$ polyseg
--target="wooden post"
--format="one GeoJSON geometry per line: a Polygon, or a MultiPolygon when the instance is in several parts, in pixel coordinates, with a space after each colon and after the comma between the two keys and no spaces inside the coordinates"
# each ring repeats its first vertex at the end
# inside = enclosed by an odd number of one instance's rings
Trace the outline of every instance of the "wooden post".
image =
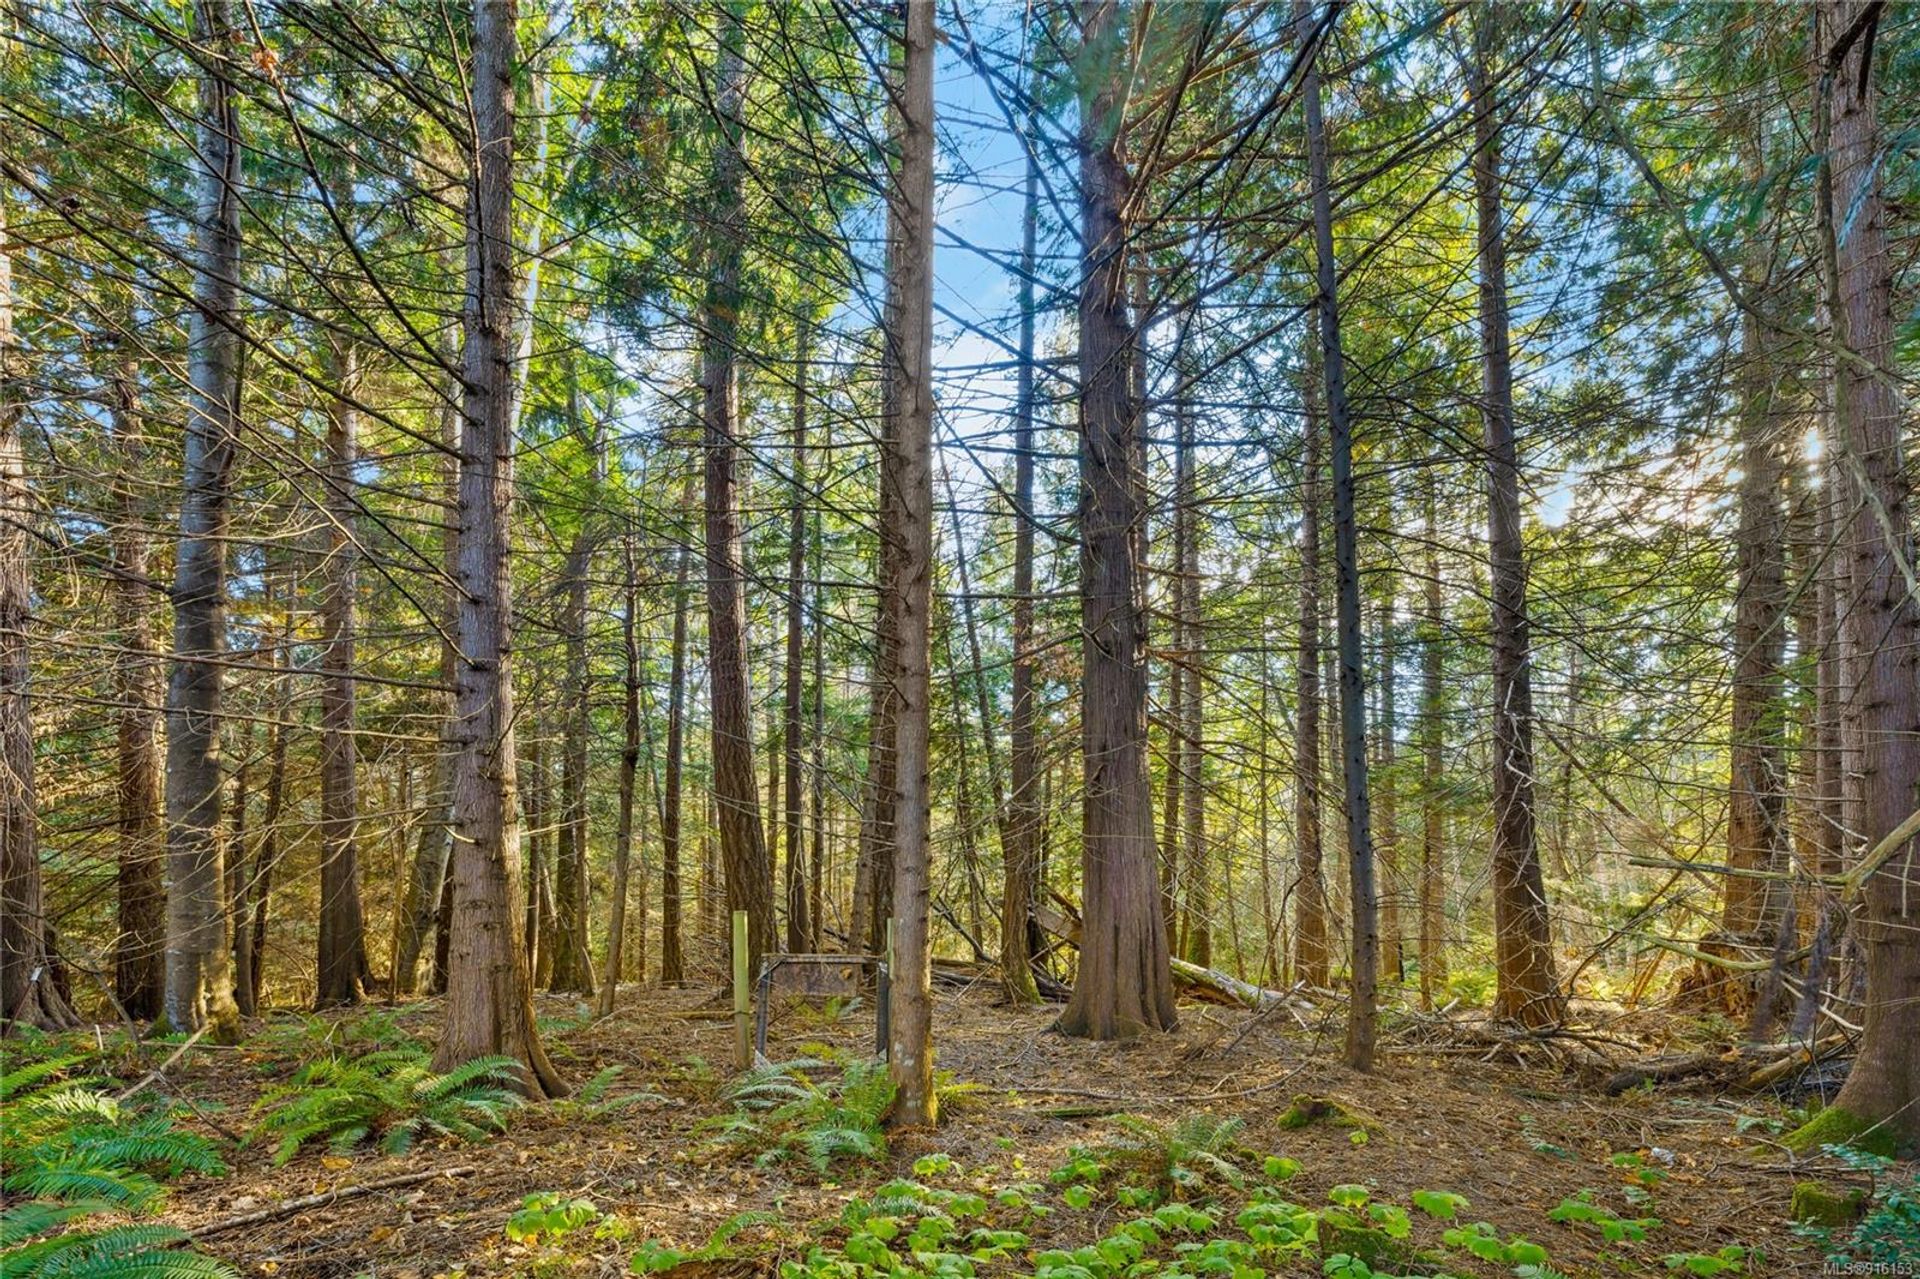
{"type": "Polygon", "coordinates": [[[736,909],[732,915],[733,995],[736,1042],[736,1060],[740,1070],[750,1069],[753,1063],[753,1052],[751,1018],[751,996],[749,967],[748,912],[736,909]]]}

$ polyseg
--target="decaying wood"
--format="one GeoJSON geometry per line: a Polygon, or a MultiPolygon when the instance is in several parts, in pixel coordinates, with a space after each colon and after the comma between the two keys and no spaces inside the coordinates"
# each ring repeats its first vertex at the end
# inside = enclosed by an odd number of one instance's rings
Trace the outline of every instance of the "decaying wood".
{"type": "Polygon", "coordinates": [[[1630,1063],[1608,1076],[1602,1088],[1610,1097],[1644,1085],[1716,1077],[1721,1083],[1754,1091],[1766,1087],[1844,1046],[1847,1036],[1836,1034],[1811,1045],[1770,1045],[1723,1053],[1701,1052],[1652,1058],[1630,1063]]]}
{"type": "Polygon", "coordinates": [[[1175,958],[1171,962],[1175,986],[1200,1000],[1262,1011],[1292,1003],[1305,1003],[1289,992],[1274,990],[1247,983],[1215,969],[1207,968],[1175,958]]]}

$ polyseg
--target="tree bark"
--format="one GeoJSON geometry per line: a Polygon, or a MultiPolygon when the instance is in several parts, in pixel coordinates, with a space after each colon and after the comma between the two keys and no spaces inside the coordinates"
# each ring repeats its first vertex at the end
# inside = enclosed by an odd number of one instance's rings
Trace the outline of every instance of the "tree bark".
{"type": "MultiPolygon", "coordinates": [[[[808,948],[816,953],[822,949],[825,926],[826,844],[825,790],[825,636],[817,636],[812,647],[810,822],[811,828],[809,902],[810,935],[808,948]]],[[[813,581],[813,616],[825,624],[824,546],[822,513],[817,505],[812,514],[810,537],[811,570],[813,581]]],[[[831,447],[830,430],[827,443],[831,447]]]]}
{"type": "Polygon", "coordinates": [[[1191,317],[1182,322],[1176,361],[1176,381],[1180,383],[1175,406],[1176,605],[1177,695],[1178,778],[1181,790],[1182,859],[1185,875],[1184,923],[1182,930],[1186,960],[1204,968],[1212,965],[1213,870],[1206,841],[1203,733],[1202,661],[1204,636],[1200,617],[1199,536],[1196,520],[1195,425],[1186,379],[1191,373],[1188,351],[1191,317]]]}
{"type": "Polygon", "coordinates": [[[808,377],[811,348],[811,317],[803,317],[797,324],[795,357],[789,526],[785,672],[784,681],[784,742],[785,801],[782,830],[785,848],[786,948],[795,953],[808,951],[813,936],[802,832],[802,808],[804,576],[806,551],[805,500],[808,483],[807,433],[808,377]]]}
{"type": "MultiPolygon", "coordinates": [[[[591,512],[583,510],[564,561],[566,601],[562,622],[565,645],[565,687],[560,797],[554,870],[554,957],[550,989],[593,997],[595,984],[589,937],[589,896],[588,885],[589,827],[587,793],[592,683],[587,641],[588,585],[592,569],[593,535],[591,512]]],[[[582,419],[575,370],[569,366],[568,415],[570,430],[589,434],[588,448],[597,460],[600,453],[598,430],[589,431],[582,419]]]]}
{"type": "MultiPolygon", "coordinates": [[[[1839,645],[1855,680],[1853,722],[1860,768],[1857,829],[1874,849],[1912,814],[1920,787],[1920,606],[1910,579],[1915,561],[1910,488],[1903,475],[1902,408],[1887,371],[1894,368],[1894,322],[1878,103],[1870,61],[1880,6],[1861,0],[1839,0],[1820,6],[1822,189],[1830,325],[1835,348],[1831,453],[1836,462],[1842,551],[1849,561],[1839,645]]],[[[1866,1008],[1858,1056],[1835,1102],[1836,1110],[1883,1126],[1904,1144],[1920,1141],[1920,980],[1920,894],[1915,893],[1920,839],[1884,851],[1887,859],[1868,874],[1859,940],[1865,955],[1866,1008]]]]}
{"type": "MultiPolygon", "coordinates": [[[[662,825],[662,862],[661,981],[664,986],[677,986],[685,980],[682,940],[682,813],[684,762],[684,720],[689,596],[688,583],[692,555],[685,546],[677,554],[668,700],[668,715],[662,825]]],[[[693,480],[689,479],[682,509],[690,511],[693,480]]]]}
{"type": "MultiPolygon", "coordinates": [[[[113,596],[118,648],[115,658],[115,685],[118,698],[118,896],[114,986],[116,998],[128,1016],[144,1022],[160,1015],[164,979],[165,917],[163,797],[160,761],[161,659],[154,631],[153,582],[148,579],[155,560],[134,478],[125,481],[118,500],[119,516],[115,530],[113,596]]],[[[137,477],[147,456],[140,417],[135,363],[127,358],[116,371],[111,423],[114,439],[132,475],[137,477]]],[[[0,307],[10,292],[0,283],[0,307]]],[[[0,398],[0,415],[8,411],[6,401],[0,398]]]]}
{"type": "Polygon", "coordinates": [[[195,237],[194,309],[189,323],[189,393],[179,539],[176,546],[174,656],[167,700],[167,763],[165,790],[168,830],[167,969],[163,1016],[176,1032],[210,1027],[213,1039],[230,1042],[238,1037],[224,888],[226,851],[219,817],[223,777],[219,742],[226,629],[226,544],[239,412],[237,288],[240,241],[238,180],[241,166],[235,93],[223,66],[232,30],[230,0],[195,0],[196,42],[210,60],[200,81],[198,143],[200,188],[195,237]]]}
{"type": "Polygon", "coordinates": [[[760,956],[775,947],[772,876],[754,771],[751,698],[745,647],[746,614],[737,487],[740,430],[736,362],[740,311],[744,300],[741,279],[745,210],[743,192],[743,113],[746,79],[744,16],[740,0],[727,0],[721,19],[716,101],[721,132],[713,164],[714,213],[707,290],[703,312],[702,392],[705,460],[705,539],[707,563],[708,661],[712,708],[712,769],[728,910],[748,913],[749,973],[756,971],[760,956]]]}
{"type": "MultiPolygon", "coordinates": [[[[1010,782],[1008,838],[1003,849],[1003,889],[1001,907],[1001,974],[1007,1001],[1020,1006],[1040,1002],[1032,971],[1029,922],[1035,895],[1038,823],[1038,746],[1035,709],[1034,586],[1035,272],[1037,268],[1037,244],[1039,167],[1036,154],[1029,150],[1026,168],[1022,229],[1021,268],[1018,286],[1019,323],[1015,414],[1014,551],[1011,633],[1011,712],[1009,730],[1010,782]]],[[[1036,146],[1037,105],[1029,107],[1026,132],[1029,148],[1036,146]]]]}
{"type": "Polygon", "coordinates": [[[1296,870],[1294,925],[1295,978],[1311,986],[1325,988],[1331,984],[1328,907],[1323,866],[1321,772],[1320,591],[1321,582],[1322,446],[1319,404],[1321,393],[1315,359],[1310,353],[1302,383],[1303,417],[1300,564],[1301,578],[1295,675],[1295,726],[1294,751],[1296,870]]]}
{"type": "MultiPolygon", "coordinates": [[[[898,690],[890,677],[898,663],[901,600],[883,587],[898,574],[899,543],[885,531],[895,527],[898,517],[892,506],[899,496],[894,487],[882,481],[878,488],[876,525],[880,528],[876,580],[884,585],[876,594],[873,655],[870,682],[867,773],[856,858],[848,933],[849,949],[877,955],[885,950],[885,920],[892,914],[896,830],[898,690]]],[[[893,399],[898,385],[882,371],[880,456],[884,460],[896,445],[891,434],[899,427],[899,410],[893,399]]],[[[896,226],[889,220],[887,250],[889,278],[895,272],[896,226]]],[[[895,324],[889,311],[886,328],[891,331],[895,324]]]]}
{"type": "Polygon", "coordinates": [[[495,0],[474,7],[472,35],[472,125],[467,232],[463,420],[460,454],[459,647],[450,938],[444,1025],[433,1063],[440,1072],[483,1055],[508,1055],[522,1062],[521,1086],[531,1095],[556,1095],[565,1090],[541,1043],[532,1008],[527,956],[516,940],[513,914],[519,869],[509,564],[514,478],[513,155],[517,1],[495,0]]]}
{"type": "Polygon", "coordinates": [[[285,804],[289,730],[293,703],[291,650],[295,603],[289,589],[280,631],[277,635],[273,663],[278,672],[269,749],[269,768],[261,833],[246,879],[244,897],[250,916],[236,915],[234,952],[236,999],[243,1010],[255,1010],[265,1002],[264,972],[273,878],[281,850],[280,828],[285,804]]]}
{"type": "Polygon", "coordinates": [[[358,819],[355,668],[357,565],[355,481],[360,413],[352,402],[359,389],[358,354],[350,339],[336,337],[332,373],[339,395],[329,409],[327,432],[325,553],[322,594],[321,775],[321,884],[316,1007],[350,1005],[360,1003],[369,967],[365,945],[357,841],[358,819]]]}
{"type": "MultiPolygon", "coordinates": [[[[1377,906],[1370,824],[1366,719],[1350,412],[1347,398],[1332,230],[1329,147],[1322,115],[1318,47],[1308,51],[1302,87],[1311,177],[1318,288],[1317,308],[1327,403],[1335,538],[1336,620],[1340,722],[1352,927],[1351,988],[1344,1060],[1355,1070],[1370,1071],[1374,1054],[1378,957],[1377,906]]],[[[1331,9],[1322,26],[1314,22],[1310,0],[1296,0],[1295,11],[1302,48],[1331,26],[1339,10],[1331,9]]]]}
{"type": "Polygon", "coordinates": [[[1145,630],[1135,536],[1141,517],[1135,437],[1139,428],[1127,381],[1131,344],[1124,289],[1130,180],[1121,149],[1126,75],[1117,0],[1079,0],[1082,40],[1077,70],[1081,112],[1080,446],[1083,670],[1082,687],[1084,933],[1075,988],[1058,1024],[1064,1034],[1106,1040],[1171,1028],[1176,1022],[1166,929],[1160,901],[1146,763],[1147,732],[1145,630]]]}
{"type": "Polygon", "coordinates": [[[1444,616],[1440,572],[1435,484],[1430,477],[1424,491],[1425,584],[1420,634],[1421,668],[1420,732],[1422,759],[1421,809],[1422,831],[1419,903],[1419,959],[1422,1008],[1431,1009],[1446,987],[1445,902],[1446,885],[1444,792],[1446,695],[1444,681],[1444,616]]]}
{"type": "Polygon", "coordinates": [[[15,1022],[47,1029],[61,1029],[77,1021],[55,980],[51,927],[45,908],[39,857],[31,696],[29,627],[33,611],[29,530],[38,524],[27,482],[22,424],[25,416],[25,367],[13,328],[12,247],[8,234],[4,194],[0,194],[0,1028],[15,1022]]]}
{"type": "Polygon", "coordinates": [[[1395,699],[1396,625],[1394,591],[1389,587],[1379,609],[1379,691],[1380,721],[1378,734],[1379,778],[1379,820],[1374,834],[1379,863],[1381,918],[1381,969],[1388,979],[1397,983],[1404,979],[1402,906],[1404,889],[1398,830],[1398,787],[1395,769],[1397,721],[1395,699]]]}
{"type": "Polygon", "coordinates": [[[1498,1014],[1534,1028],[1559,1022],[1566,1008],[1556,978],[1549,913],[1536,839],[1530,627],[1527,611],[1527,577],[1512,394],[1498,120],[1490,70],[1499,7],[1476,13],[1470,80],[1475,136],[1472,170],[1476,196],[1484,423],[1489,510],[1488,557],[1492,603],[1493,733],[1493,866],[1498,1014]]]}
{"type": "Polygon", "coordinates": [[[637,773],[640,757],[640,661],[636,632],[638,596],[631,528],[622,543],[624,578],[622,625],[624,735],[619,774],[618,815],[615,840],[615,857],[606,960],[597,1007],[600,1017],[612,1014],[624,960],[626,921],[637,773]]]}
{"type": "MultiPolygon", "coordinates": [[[[1783,670],[1787,605],[1785,566],[1787,527],[1783,493],[1784,465],[1780,425],[1775,413],[1774,374],[1765,322],[1749,313],[1742,320],[1742,361],[1738,375],[1738,425],[1742,475],[1739,488],[1730,727],[1730,785],[1727,827],[1728,865],[1737,869],[1772,872],[1784,866],[1789,847],[1785,818],[1785,741],[1787,725],[1783,670]]],[[[1785,906],[1785,887],[1761,877],[1730,875],[1725,877],[1721,927],[1725,933],[1757,945],[1771,945],[1785,906]]],[[[1750,284],[1765,288],[1765,279],[1750,278],[1750,284]]]]}
{"type": "Polygon", "coordinates": [[[889,278],[888,378],[895,384],[891,401],[900,418],[891,433],[882,483],[894,489],[893,525],[882,532],[898,546],[886,591],[896,598],[900,627],[894,665],[888,676],[897,698],[894,883],[895,927],[890,986],[889,1071],[896,1088],[892,1121],[896,1126],[931,1127],[938,1117],[933,1066],[930,915],[930,665],[932,582],[932,441],[933,419],[932,318],[934,202],[934,0],[906,0],[895,116],[899,162],[889,201],[895,248],[889,278]]]}

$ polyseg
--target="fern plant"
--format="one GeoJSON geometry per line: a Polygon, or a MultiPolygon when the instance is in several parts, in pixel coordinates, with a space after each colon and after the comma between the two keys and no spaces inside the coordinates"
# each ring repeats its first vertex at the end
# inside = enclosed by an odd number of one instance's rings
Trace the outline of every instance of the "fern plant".
{"type": "Polygon", "coordinates": [[[217,1176],[227,1169],[208,1139],[176,1128],[165,1112],[130,1114],[91,1077],[64,1078],[82,1059],[73,1056],[36,1061],[0,1075],[0,1103],[8,1118],[0,1128],[0,1165],[6,1169],[0,1184],[10,1194],[32,1199],[95,1203],[134,1210],[150,1207],[162,1195],[158,1178],[170,1179],[191,1172],[217,1176]]]}
{"type": "Polygon", "coordinates": [[[553,1108],[555,1113],[570,1118],[597,1119],[636,1104],[668,1101],[664,1095],[650,1090],[639,1090],[611,1096],[611,1090],[626,1068],[620,1065],[605,1066],[576,1089],[573,1095],[555,1102],[553,1108]]]}
{"type": "Polygon", "coordinates": [[[887,1148],[882,1123],[893,1102],[894,1088],[884,1063],[849,1063],[836,1084],[824,1084],[812,1078],[826,1063],[804,1059],[757,1067],[734,1082],[724,1093],[735,1105],[735,1111],[706,1126],[719,1131],[725,1143],[759,1150],[758,1163],[772,1164],[801,1153],[822,1173],[843,1159],[881,1159],[887,1148]]]}
{"type": "Polygon", "coordinates": [[[1202,1112],[1184,1116],[1168,1126],[1138,1116],[1120,1115],[1114,1120],[1122,1132],[1100,1151],[1109,1165],[1130,1169],[1132,1179],[1162,1196],[1179,1195],[1212,1180],[1240,1186],[1243,1174],[1232,1158],[1237,1149],[1237,1138],[1244,1126],[1243,1120],[1202,1112]]]}
{"type": "Polygon", "coordinates": [[[520,1064],[510,1057],[478,1058],[442,1075],[433,1072],[423,1049],[410,1047],[376,1051],[357,1058],[324,1057],[301,1068],[289,1083],[269,1091],[255,1107],[266,1112],[256,1129],[255,1138],[275,1140],[274,1163],[285,1164],[309,1143],[324,1140],[333,1151],[345,1152],[375,1139],[388,1154],[404,1154],[423,1136],[439,1135],[466,1141],[504,1130],[506,1115],[523,1102],[517,1090],[520,1064]]]}
{"type": "Polygon", "coordinates": [[[0,1102],[7,1119],[0,1127],[0,1187],[19,1200],[0,1212],[0,1275],[18,1279],[235,1279],[235,1271],[221,1262],[177,1247],[189,1237],[177,1228],[143,1222],[98,1223],[100,1218],[149,1210],[165,1195],[161,1182],[191,1172],[217,1176],[227,1170],[210,1141],[176,1128],[166,1112],[131,1113],[101,1088],[101,1079],[70,1076],[83,1059],[71,1056],[42,1058],[0,1070],[0,1102]]]}

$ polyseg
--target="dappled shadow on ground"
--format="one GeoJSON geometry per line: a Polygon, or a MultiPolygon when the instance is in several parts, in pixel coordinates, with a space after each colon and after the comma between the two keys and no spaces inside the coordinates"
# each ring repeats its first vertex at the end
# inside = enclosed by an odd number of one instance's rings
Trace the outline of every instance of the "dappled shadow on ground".
{"type": "MultiPolygon", "coordinates": [[[[529,1108],[515,1115],[506,1134],[479,1143],[421,1145],[403,1157],[307,1151],[276,1169],[264,1144],[239,1151],[230,1178],[181,1187],[166,1214],[176,1225],[199,1230],[300,1197],[441,1167],[462,1173],[360,1195],[208,1235],[202,1246],[251,1274],[298,1278],[368,1274],[405,1279],[455,1274],[622,1274],[642,1238],[693,1250],[727,1219],[755,1211],[726,1256],[681,1267],[683,1279],[718,1279],[775,1271],[781,1259],[805,1253],[812,1224],[839,1217],[848,1200],[937,1151],[949,1154],[977,1190],[1046,1178],[1073,1149],[1112,1139],[1126,1113],[1166,1122],[1198,1110],[1245,1121],[1236,1139],[1246,1160],[1284,1154],[1303,1168],[1286,1190],[1303,1203],[1322,1203],[1335,1184],[1367,1183],[1378,1200],[1407,1204],[1414,1190],[1448,1190],[1472,1201],[1467,1216],[1540,1241],[1565,1273],[1662,1271],[1661,1255],[1737,1244],[1765,1250],[1757,1274],[1817,1269],[1817,1255],[1790,1233],[1786,1220],[1794,1175],[1781,1155],[1755,1158],[1752,1115],[1768,1116],[1766,1101],[1645,1092],[1609,1099],[1561,1074],[1409,1049],[1385,1055],[1378,1073],[1362,1077],[1338,1066],[1336,1018],[1186,1005],[1177,1032],[1124,1044],[1088,1044],[1048,1032],[1056,1010],[1000,1008],[986,990],[941,993],[936,1022],[938,1065],[974,1088],[955,1098],[938,1132],[897,1134],[885,1161],[842,1165],[825,1179],[803,1162],[764,1168],[697,1126],[730,1110],[720,1095],[734,1032],[712,990],[624,991],[614,1016],[591,1023],[571,1000],[540,998],[550,1049],[568,1078],[583,1082],[611,1065],[623,1068],[601,1101],[529,1108]],[[1634,1151],[1666,1173],[1658,1189],[1659,1239],[1606,1245],[1590,1229],[1548,1221],[1547,1211],[1584,1188],[1617,1194],[1626,1175],[1611,1157],[1634,1151]],[[526,1195],[547,1190],[587,1199],[621,1223],[620,1237],[571,1239],[563,1256],[510,1241],[503,1227],[526,1195]],[[1282,1126],[1296,1093],[1329,1098],[1360,1117],[1364,1132],[1341,1120],[1282,1126]]],[[[263,1047],[198,1054],[174,1086],[237,1131],[263,1087],[292,1073],[291,1062],[263,1047]]],[[[801,1009],[774,1019],[770,1056],[870,1052],[873,1020],[858,1006],[836,1017],[801,1009]]],[[[428,1000],[399,1010],[401,1027],[431,1039],[439,1009],[428,1000]]],[[[1052,1245],[1046,1232],[1070,1229],[1064,1213],[1034,1226],[1034,1249],[1052,1245]]],[[[1449,1269],[1473,1274],[1471,1258],[1449,1269]]]]}

